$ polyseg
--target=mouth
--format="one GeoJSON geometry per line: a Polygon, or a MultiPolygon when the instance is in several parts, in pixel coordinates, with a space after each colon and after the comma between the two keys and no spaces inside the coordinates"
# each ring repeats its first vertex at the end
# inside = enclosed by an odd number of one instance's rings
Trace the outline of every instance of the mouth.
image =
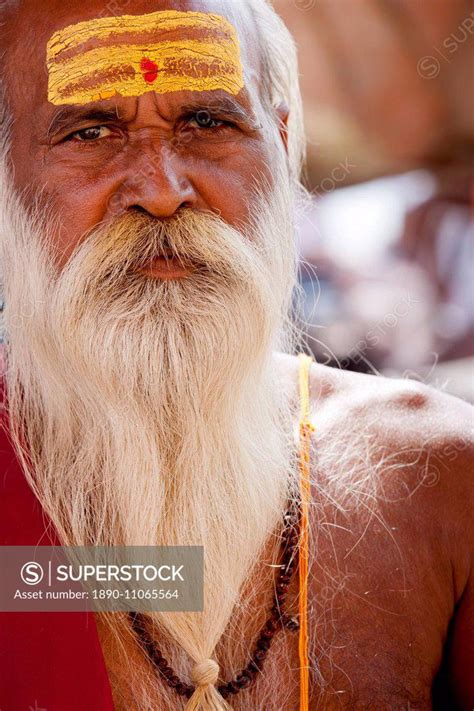
{"type": "Polygon", "coordinates": [[[196,270],[196,265],[179,257],[169,251],[164,251],[159,255],[152,258],[145,263],[141,263],[135,270],[144,275],[150,277],[164,280],[169,279],[179,279],[187,277],[196,270]]]}

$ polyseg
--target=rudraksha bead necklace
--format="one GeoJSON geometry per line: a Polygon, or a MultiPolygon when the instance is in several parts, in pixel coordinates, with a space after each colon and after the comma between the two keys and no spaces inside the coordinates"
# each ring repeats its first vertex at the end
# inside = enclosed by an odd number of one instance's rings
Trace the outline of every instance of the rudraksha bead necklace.
{"type": "MultiPolygon", "coordinates": [[[[279,573],[276,580],[273,602],[268,619],[262,628],[255,644],[253,653],[249,662],[243,669],[239,671],[231,681],[217,686],[217,690],[225,699],[252,685],[258,673],[262,671],[264,662],[276,633],[284,628],[294,632],[299,630],[299,618],[282,613],[282,607],[285,603],[290,582],[297,565],[299,534],[299,521],[298,508],[293,505],[285,512],[281,546],[282,554],[279,573]]],[[[146,629],[144,614],[132,612],[128,614],[132,625],[148,658],[168,686],[174,689],[178,695],[190,698],[193,694],[196,687],[181,680],[160,651],[146,629]]]]}

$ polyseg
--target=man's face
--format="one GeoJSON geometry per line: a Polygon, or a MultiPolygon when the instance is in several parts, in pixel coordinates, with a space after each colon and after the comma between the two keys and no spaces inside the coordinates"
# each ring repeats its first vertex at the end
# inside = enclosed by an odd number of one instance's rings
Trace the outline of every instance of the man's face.
{"type": "MultiPolygon", "coordinates": [[[[45,0],[40,4],[26,0],[15,13],[15,22],[7,23],[8,48],[6,75],[9,101],[13,117],[11,148],[15,188],[24,194],[26,202],[35,196],[59,218],[53,234],[59,266],[64,265],[76,247],[96,225],[109,222],[124,212],[137,210],[160,219],[172,217],[182,207],[213,212],[234,227],[245,225],[252,208],[255,183],[265,179],[271,186],[277,128],[271,125],[260,100],[260,65],[258,49],[248,37],[255,37],[252,19],[240,3],[218,0],[176,2],[153,0],[120,0],[105,7],[102,0],[76,1],[45,0]],[[51,94],[51,64],[47,55],[48,43],[56,32],[87,21],[87,43],[70,53],[58,54],[55,61],[64,85],[77,83],[77,71],[82,72],[83,87],[94,81],[95,66],[85,53],[96,48],[102,68],[119,50],[126,66],[149,39],[146,27],[131,28],[118,38],[116,32],[106,33],[103,22],[114,22],[130,13],[138,17],[169,10],[220,15],[224,28],[229,21],[238,35],[239,54],[233,57],[234,63],[241,63],[242,87],[229,87],[213,89],[204,81],[199,87],[187,81],[185,63],[161,92],[152,90],[160,69],[151,57],[145,57],[141,64],[148,91],[91,100],[91,92],[73,95],[68,101],[51,94]]],[[[192,26],[159,30],[153,29],[153,43],[160,46],[171,38],[183,52],[206,31],[192,26]]],[[[211,39],[217,52],[226,51],[218,31],[211,39]]],[[[114,92],[121,89],[120,71],[115,77],[114,92]]]]}

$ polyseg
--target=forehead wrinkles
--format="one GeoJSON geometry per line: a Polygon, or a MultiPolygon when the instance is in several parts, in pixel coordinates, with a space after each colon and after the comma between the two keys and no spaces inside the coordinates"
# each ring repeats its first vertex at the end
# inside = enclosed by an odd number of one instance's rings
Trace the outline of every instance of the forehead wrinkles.
{"type": "Polygon", "coordinates": [[[8,105],[15,108],[15,117],[31,113],[31,107],[41,103],[42,90],[46,83],[45,53],[35,27],[35,23],[28,20],[27,15],[20,2],[13,1],[6,3],[0,13],[0,80],[3,84],[8,105]]]}
{"type": "Polygon", "coordinates": [[[47,62],[49,75],[48,98],[52,104],[83,104],[114,97],[117,93],[122,96],[139,96],[150,91],[165,93],[183,90],[199,91],[222,89],[236,95],[243,87],[240,44],[235,28],[221,14],[165,10],[143,15],[128,15],[83,21],[66,27],[54,33],[47,43],[47,62]]]}
{"type": "MultiPolygon", "coordinates": [[[[47,86],[46,51],[47,41],[58,28],[54,23],[43,34],[38,30],[37,23],[33,21],[38,12],[38,6],[28,1],[19,3],[14,0],[3,5],[9,10],[5,13],[6,23],[4,28],[0,28],[2,43],[0,49],[5,48],[5,57],[1,60],[6,77],[8,97],[11,101],[15,120],[30,116],[32,111],[47,103],[47,86]]],[[[242,60],[245,87],[258,114],[266,114],[267,105],[261,101],[262,93],[261,78],[263,74],[263,55],[259,40],[257,23],[247,0],[217,0],[216,2],[162,3],[152,3],[153,9],[174,7],[182,9],[184,5],[189,6],[190,10],[220,14],[234,26],[239,38],[242,60]]],[[[74,23],[90,19],[90,14],[80,17],[77,12],[70,12],[74,23]]],[[[101,5],[97,13],[98,17],[109,17],[101,5]]],[[[68,23],[66,17],[60,24],[65,27],[68,23]]],[[[73,4],[79,6],[79,2],[73,4]]]]}

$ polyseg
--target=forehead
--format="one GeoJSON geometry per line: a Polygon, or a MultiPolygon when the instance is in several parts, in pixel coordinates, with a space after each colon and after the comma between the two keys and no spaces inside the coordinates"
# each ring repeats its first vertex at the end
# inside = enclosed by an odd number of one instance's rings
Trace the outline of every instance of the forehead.
{"type": "MultiPolygon", "coordinates": [[[[221,90],[243,100],[246,105],[258,90],[259,54],[251,15],[244,0],[132,0],[112,0],[106,4],[101,0],[41,0],[20,0],[7,25],[7,47],[5,72],[9,96],[13,101],[15,114],[19,117],[23,114],[47,120],[58,104],[83,104],[104,99],[106,103],[114,103],[102,86],[100,95],[87,88],[98,84],[93,75],[94,68],[88,60],[93,54],[104,69],[104,60],[112,70],[118,56],[125,58],[119,83],[108,83],[109,95],[117,100],[124,96],[137,96],[149,89],[163,94],[169,91],[198,91],[221,90]],[[229,37],[234,35],[242,78],[230,83],[225,75],[219,81],[189,82],[192,71],[183,77],[179,70],[172,81],[167,83],[161,74],[156,83],[156,64],[147,56],[141,57],[141,85],[125,79],[126,71],[133,72],[139,54],[151,44],[162,59],[169,39],[180,44],[181,66],[185,66],[198,43],[208,40],[208,52],[212,55],[213,41],[217,51],[229,55],[229,37]],[[81,90],[73,92],[67,84],[69,67],[73,77],[82,79],[81,90]],[[186,18],[186,22],[172,24],[175,16],[186,18]],[[213,35],[210,21],[205,18],[213,18],[217,28],[213,35]],[[78,35],[83,35],[84,43],[77,42],[78,35]]],[[[175,52],[171,46],[167,54],[175,52]]]]}

